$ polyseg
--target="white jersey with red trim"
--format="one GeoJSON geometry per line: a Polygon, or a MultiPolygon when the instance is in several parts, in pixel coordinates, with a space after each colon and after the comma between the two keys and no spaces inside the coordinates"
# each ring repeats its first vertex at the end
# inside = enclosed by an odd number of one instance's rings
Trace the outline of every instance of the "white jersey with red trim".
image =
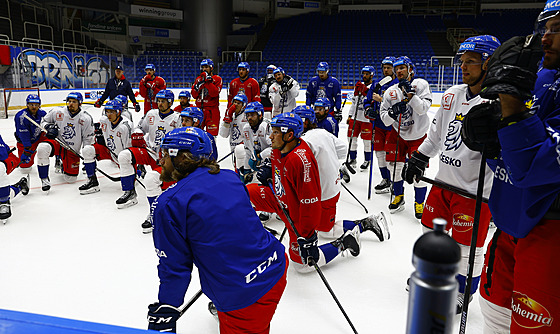
{"type": "MultiPolygon", "coordinates": [[[[430,125],[430,121],[427,113],[432,103],[432,94],[427,81],[420,78],[414,78],[411,83],[415,93],[408,103],[406,111],[402,114],[400,124],[400,137],[406,140],[414,140],[422,138],[426,133],[430,125]]],[[[399,130],[399,119],[395,120],[389,116],[388,112],[391,107],[397,103],[402,101],[405,97],[401,88],[396,84],[387,89],[384,94],[380,109],[380,115],[381,119],[386,126],[392,125],[395,130],[399,130]]]]}
{"type": "Polygon", "coordinates": [[[352,98],[352,105],[350,106],[349,117],[353,118],[355,114],[355,120],[362,122],[367,122],[367,123],[371,122],[370,119],[366,118],[365,115],[364,101],[366,98],[367,92],[371,88],[371,84],[366,85],[367,89],[364,93],[360,93],[354,90],[354,95],[352,98]],[[359,98],[359,103],[357,102],[359,98]]]}
{"type": "Polygon", "coordinates": [[[263,119],[256,131],[252,129],[249,123],[245,123],[243,130],[243,139],[246,155],[244,166],[245,169],[250,169],[249,160],[258,160],[255,154],[259,154],[262,159],[270,158],[271,154],[271,141],[270,137],[272,130],[268,119],[263,119]]]}
{"type": "Polygon", "coordinates": [[[219,132],[220,136],[224,138],[229,138],[230,147],[232,148],[238,145],[243,143],[244,137],[242,133],[245,125],[248,124],[244,113],[242,111],[239,115],[234,115],[232,122],[228,124],[222,121],[219,132]]]}
{"type": "Polygon", "coordinates": [[[117,161],[118,154],[123,150],[131,146],[131,141],[132,125],[130,120],[125,117],[121,117],[119,122],[114,126],[109,119],[105,116],[101,116],[99,120],[100,125],[107,148],[112,152],[113,160],[117,161]]]}
{"type": "Polygon", "coordinates": [[[160,145],[166,133],[176,128],[181,127],[181,120],[180,113],[177,113],[170,109],[170,112],[162,116],[158,109],[151,109],[140,121],[137,128],[141,130],[146,135],[145,138],[148,148],[156,152],[156,156],[150,154],[154,159],[158,159],[157,154],[159,153],[160,145]]]}
{"type": "MultiPolygon", "coordinates": [[[[435,179],[460,188],[476,195],[481,157],[481,153],[470,150],[462,141],[461,133],[463,120],[465,116],[473,106],[489,101],[477,95],[473,97],[470,93],[466,84],[452,86],[443,94],[440,107],[434,117],[426,138],[417,150],[426,156],[433,157],[439,152],[439,169],[435,179]]],[[[485,197],[489,196],[493,180],[491,169],[486,165],[484,192],[485,197]]]]}
{"type": "Polygon", "coordinates": [[[93,120],[90,114],[84,110],[80,110],[77,114],[71,115],[66,106],[53,109],[43,117],[41,124],[44,126],[47,124],[56,124],[59,129],[59,138],[68,144],[70,147],[79,152],[82,146],[94,144],[94,131],[93,120]]]}
{"type": "Polygon", "coordinates": [[[345,159],[348,146],[347,141],[336,137],[331,133],[324,129],[316,128],[305,132],[302,137],[308,145],[313,153],[318,164],[321,189],[321,200],[324,201],[332,198],[339,194],[341,186],[340,181],[340,170],[341,163],[339,160],[345,159]]]}

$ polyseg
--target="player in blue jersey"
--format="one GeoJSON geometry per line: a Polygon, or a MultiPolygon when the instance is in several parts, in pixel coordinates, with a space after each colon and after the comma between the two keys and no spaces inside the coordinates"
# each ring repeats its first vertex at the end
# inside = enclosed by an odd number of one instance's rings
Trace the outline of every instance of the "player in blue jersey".
{"type": "Polygon", "coordinates": [[[40,128],[29,121],[25,116],[32,118],[36,123],[40,124],[42,119],[47,113],[41,108],[41,100],[39,96],[35,94],[29,94],[26,99],[26,108],[19,111],[14,118],[16,131],[15,130],[15,135],[17,142],[18,154],[21,160],[19,167],[22,173],[29,174],[34,161],[35,151],[39,142],[45,140],[46,138],[40,128]]]}
{"type": "Polygon", "coordinates": [[[319,98],[315,101],[314,105],[315,115],[316,113],[317,127],[322,128],[333,134],[336,137],[338,137],[339,127],[338,121],[331,115],[330,116],[329,112],[331,105],[330,101],[326,98],[319,98]]]}
{"type": "Polygon", "coordinates": [[[314,105],[317,100],[324,97],[328,99],[331,105],[329,112],[339,123],[342,119],[341,100],[341,89],[339,81],[334,77],[329,74],[329,64],[326,62],[320,62],[317,67],[317,76],[314,76],[308,83],[306,94],[306,105],[310,106],[314,105]]]}
{"type": "Polygon", "coordinates": [[[487,75],[482,85],[481,97],[499,100],[481,105],[469,112],[463,122],[463,133],[466,143],[480,150],[483,143],[488,158],[488,163],[494,170],[493,184],[489,200],[489,207],[497,228],[487,250],[480,291],[482,297],[480,301],[485,323],[485,331],[497,333],[560,333],[560,286],[558,282],[560,263],[557,255],[560,251],[560,99],[558,92],[560,77],[556,71],[560,68],[560,4],[555,0],[549,0],[537,20],[537,34],[528,37],[522,36],[511,38],[495,51],[487,66],[487,75]],[[542,67],[552,71],[542,70],[537,73],[543,50],[542,67]]]}
{"type": "Polygon", "coordinates": [[[17,167],[21,160],[13,154],[10,148],[3,140],[0,135],[0,223],[5,224],[8,218],[11,217],[11,209],[10,198],[14,198],[20,191],[23,195],[27,195],[29,191],[28,180],[29,175],[22,177],[18,183],[11,185],[9,183],[8,175],[17,167]]]}
{"type": "Polygon", "coordinates": [[[248,193],[236,173],[229,170],[221,170],[218,164],[209,158],[212,150],[208,136],[203,130],[191,127],[174,129],[166,134],[161,146],[163,154],[160,160],[162,168],[162,181],[177,181],[156,199],[152,205],[154,226],[153,237],[156,252],[159,257],[158,274],[160,280],[158,302],[150,305],[148,313],[149,329],[176,332],[176,320],[180,317],[179,307],[183,302],[185,293],[190,283],[193,264],[198,268],[202,291],[211,299],[218,311],[220,333],[269,333],[270,323],[286,285],[286,272],[288,264],[284,246],[265,230],[250,203],[248,193]]]}
{"type": "Polygon", "coordinates": [[[391,181],[390,173],[386,157],[385,143],[389,133],[391,132],[392,126],[387,126],[378,118],[380,106],[384,92],[393,85],[398,83],[393,67],[393,63],[397,58],[390,56],[383,58],[382,65],[383,78],[390,76],[393,80],[381,86],[377,89],[380,80],[374,82],[373,87],[376,88],[368,90],[364,105],[366,111],[366,115],[374,124],[374,151],[377,158],[379,170],[381,174],[382,180],[374,189],[377,194],[387,193],[390,191],[391,181]]]}

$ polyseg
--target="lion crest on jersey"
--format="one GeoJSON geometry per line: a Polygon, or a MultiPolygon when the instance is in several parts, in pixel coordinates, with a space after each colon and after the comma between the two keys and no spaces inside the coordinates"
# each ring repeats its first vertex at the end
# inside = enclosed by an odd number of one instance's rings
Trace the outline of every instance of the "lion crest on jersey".
{"type": "Polygon", "coordinates": [[[158,126],[157,130],[155,132],[155,140],[154,138],[155,146],[158,147],[159,147],[165,136],[166,132],[164,127],[162,126],[158,126]]]}
{"type": "Polygon", "coordinates": [[[274,173],[274,186],[275,192],[277,196],[281,197],[285,195],[285,191],[281,183],[280,176],[280,172],[275,166],[274,173]]]}
{"type": "Polygon", "coordinates": [[[231,138],[232,142],[236,142],[241,136],[241,132],[238,125],[237,124],[233,124],[231,131],[231,138]]]}
{"type": "Polygon", "coordinates": [[[107,138],[106,142],[106,146],[112,151],[115,151],[116,147],[115,141],[114,140],[113,135],[111,135],[107,138]]]}
{"type": "Polygon", "coordinates": [[[262,94],[266,94],[266,93],[268,89],[268,82],[264,82],[261,88],[261,92],[262,94]]]}
{"type": "Polygon", "coordinates": [[[453,150],[457,150],[460,146],[462,142],[461,134],[462,124],[464,117],[462,114],[456,114],[455,119],[449,123],[448,131],[446,135],[444,144],[447,151],[453,150]]]}
{"type": "Polygon", "coordinates": [[[316,97],[317,99],[321,98],[325,98],[327,97],[326,94],[324,87],[321,86],[317,91],[316,97]]]}
{"type": "Polygon", "coordinates": [[[63,129],[62,138],[66,140],[70,140],[76,136],[76,130],[73,123],[68,123],[67,124],[63,129]]]}

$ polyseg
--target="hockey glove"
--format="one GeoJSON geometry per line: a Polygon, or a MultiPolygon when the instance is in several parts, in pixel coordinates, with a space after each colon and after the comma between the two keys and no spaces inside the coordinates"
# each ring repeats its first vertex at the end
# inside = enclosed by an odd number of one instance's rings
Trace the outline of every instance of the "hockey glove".
{"type": "Polygon", "coordinates": [[[144,138],[144,134],[140,132],[135,132],[131,134],[131,145],[134,147],[143,148],[148,147],[144,138]]]}
{"type": "Polygon", "coordinates": [[[257,172],[257,178],[262,185],[268,187],[269,181],[270,180],[272,180],[272,170],[271,163],[269,159],[265,159],[257,172]]]}
{"type": "Polygon", "coordinates": [[[95,139],[97,143],[101,145],[106,146],[105,138],[104,138],[100,123],[94,123],[94,129],[95,139]]]}
{"type": "Polygon", "coordinates": [[[488,67],[486,76],[482,84],[481,97],[489,99],[494,99],[498,98],[498,94],[506,94],[518,97],[523,101],[528,99],[532,96],[531,92],[534,87],[537,76],[538,65],[542,57],[542,52],[541,39],[536,35],[530,35],[526,37],[518,36],[510,39],[498,47],[488,62],[488,67]]]}
{"type": "Polygon", "coordinates": [[[355,90],[354,94],[361,94],[366,97],[368,89],[366,85],[363,82],[359,81],[358,81],[355,86],[355,90]]]}
{"type": "Polygon", "coordinates": [[[30,147],[25,147],[20,158],[20,164],[27,164],[29,163],[34,152],[30,147]]]}
{"type": "Polygon", "coordinates": [[[238,171],[239,171],[240,180],[245,184],[247,184],[251,182],[253,177],[253,174],[251,170],[249,169],[245,169],[244,167],[240,167],[238,171]]]}
{"type": "Polygon", "coordinates": [[[147,318],[149,323],[148,328],[150,330],[154,330],[162,332],[176,332],[176,323],[180,316],[181,315],[179,309],[170,305],[167,305],[158,303],[154,303],[149,305],[147,318]]]}
{"type": "Polygon", "coordinates": [[[141,110],[141,108],[139,104],[137,103],[135,103],[134,106],[134,108],[136,112],[140,112],[141,110]]]}
{"type": "Polygon", "coordinates": [[[249,159],[248,163],[250,167],[253,171],[258,171],[261,163],[261,158],[257,155],[254,160],[253,158],[249,159]]]}
{"type": "Polygon", "coordinates": [[[342,111],[340,110],[335,110],[334,113],[334,117],[337,121],[339,124],[342,120],[342,111]]]}
{"type": "Polygon", "coordinates": [[[236,109],[236,105],[232,104],[226,112],[226,114],[223,119],[224,123],[228,123],[228,124],[232,122],[233,118],[233,114],[234,114],[236,109]]]}
{"type": "Polygon", "coordinates": [[[375,121],[377,119],[378,113],[376,109],[371,106],[370,106],[365,109],[365,117],[371,120],[371,121],[375,121]]]}
{"type": "Polygon", "coordinates": [[[317,233],[315,232],[308,238],[299,237],[297,240],[299,247],[299,253],[302,259],[303,264],[308,264],[306,265],[312,266],[317,263],[318,263],[319,259],[319,250],[317,245],[318,243],[317,233]]]}
{"type": "Polygon", "coordinates": [[[499,156],[501,148],[499,141],[497,132],[499,123],[501,118],[501,112],[500,103],[496,101],[495,102],[483,103],[473,106],[464,118],[461,133],[463,141],[468,148],[474,151],[482,152],[484,147],[489,158],[494,159],[499,156]]]}
{"type": "Polygon", "coordinates": [[[405,101],[401,101],[392,106],[388,111],[389,116],[395,120],[396,121],[398,121],[399,115],[403,114],[406,110],[407,106],[407,102],[405,101]]]}
{"type": "Polygon", "coordinates": [[[46,124],[45,127],[46,133],[46,137],[49,139],[53,139],[57,138],[59,133],[59,129],[57,125],[55,124],[46,124]]]}
{"type": "Polygon", "coordinates": [[[201,81],[196,82],[193,87],[194,90],[198,92],[199,92],[201,88],[204,83],[204,80],[199,80],[201,81]]]}
{"type": "Polygon", "coordinates": [[[144,179],[147,172],[144,165],[142,164],[138,164],[137,167],[136,173],[138,177],[144,179]]]}
{"type": "Polygon", "coordinates": [[[99,108],[101,107],[101,99],[99,99],[95,102],[94,107],[99,108]]]}
{"type": "Polygon", "coordinates": [[[414,88],[412,87],[411,82],[405,79],[403,79],[399,81],[398,87],[406,94],[414,94],[415,92],[414,88]]]}
{"type": "Polygon", "coordinates": [[[213,77],[210,75],[208,75],[205,80],[206,82],[211,83],[214,81],[213,77]]]}
{"type": "Polygon", "coordinates": [[[411,156],[405,164],[402,170],[402,177],[407,183],[411,184],[415,181],[418,181],[421,176],[423,176],[425,169],[429,162],[429,157],[423,154],[418,151],[414,151],[411,156]]]}

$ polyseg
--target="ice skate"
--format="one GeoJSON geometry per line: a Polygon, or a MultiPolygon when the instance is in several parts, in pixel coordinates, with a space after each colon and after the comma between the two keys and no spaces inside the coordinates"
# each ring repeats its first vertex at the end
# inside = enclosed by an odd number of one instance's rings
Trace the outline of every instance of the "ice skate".
{"type": "Polygon", "coordinates": [[[390,237],[390,235],[387,218],[383,212],[381,212],[377,215],[372,215],[363,219],[355,221],[362,226],[362,231],[371,231],[377,236],[380,241],[388,240],[390,237]]]}
{"type": "Polygon", "coordinates": [[[350,181],[350,176],[347,169],[345,165],[343,165],[340,170],[341,177],[342,179],[345,183],[349,183],[350,181]]]}
{"type": "Polygon", "coordinates": [[[48,191],[49,193],[51,187],[50,183],[50,179],[48,178],[43,178],[45,179],[41,179],[42,185],[42,191],[46,192],[48,195],[48,191]]]}
{"type": "Polygon", "coordinates": [[[137,204],[138,203],[137,196],[135,189],[133,189],[129,191],[125,191],[123,195],[118,199],[116,201],[117,207],[120,209],[126,208],[137,204]]]}
{"type": "Polygon", "coordinates": [[[356,159],[352,159],[349,161],[349,165],[353,168],[356,169],[357,165],[357,163],[356,159]]]}
{"type": "Polygon", "coordinates": [[[369,167],[370,165],[370,161],[365,161],[361,164],[360,168],[362,171],[366,171],[369,167]]]}
{"type": "Polygon", "coordinates": [[[23,177],[15,184],[12,186],[19,188],[21,193],[25,196],[26,195],[29,193],[29,175],[23,177]]]}
{"type": "Polygon", "coordinates": [[[415,215],[416,219],[420,220],[422,219],[423,209],[423,203],[419,203],[415,202],[414,205],[415,211],[415,215]]]}
{"type": "Polygon", "coordinates": [[[259,213],[259,218],[263,224],[269,221],[270,217],[270,213],[264,212],[264,211],[259,213]]]}
{"type": "Polygon", "coordinates": [[[213,302],[209,302],[208,305],[208,309],[210,313],[214,316],[217,321],[218,319],[218,312],[213,302]]]}
{"type": "Polygon", "coordinates": [[[93,193],[101,191],[100,190],[98,181],[95,174],[93,176],[89,178],[87,183],[79,187],[80,195],[84,195],[93,193]]]}
{"type": "Polygon", "coordinates": [[[148,234],[152,232],[153,228],[153,226],[151,220],[151,215],[148,215],[146,219],[142,224],[142,229],[144,234],[148,234]]]}
{"type": "MultiPolygon", "coordinates": [[[[463,307],[464,303],[464,293],[458,293],[457,298],[457,303],[456,314],[461,314],[462,312],[463,307]]],[[[473,296],[471,293],[469,296],[469,304],[473,300],[473,296]]]]}
{"type": "Polygon", "coordinates": [[[7,220],[11,217],[11,207],[9,199],[8,201],[1,203],[0,204],[0,221],[2,224],[6,224],[7,220]]]}
{"type": "Polygon", "coordinates": [[[351,255],[355,257],[359,255],[360,251],[360,242],[359,237],[360,233],[357,225],[354,229],[346,231],[343,235],[336,240],[330,243],[336,247],[342,252],[349,250],[351,255]]]}
{"type": "Polygon", "coordinates": [[[390,192],[391,184],[390,180],[388,179],[382,179],[382,180],[378,185],[374,187],[376,195],[377,194],[381,194],[390,192]]]}
{"type": "Polygon", "coordinates": [[[405,205],[404,195],[398,195],[397,197],[396,195],[393,201],[389,206],[388,208],[389,208],[391,214],[399,212],[403,210],[404,210],[404,203],[405,205]]]}

